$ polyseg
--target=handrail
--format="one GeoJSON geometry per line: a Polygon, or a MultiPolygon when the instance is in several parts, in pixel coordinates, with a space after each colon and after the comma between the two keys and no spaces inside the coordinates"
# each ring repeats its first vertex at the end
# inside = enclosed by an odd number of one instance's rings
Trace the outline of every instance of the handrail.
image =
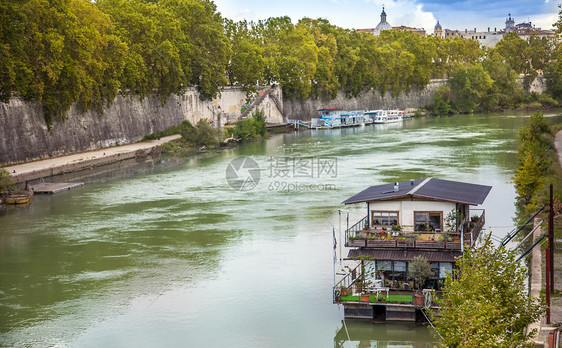
{"type": "Polygon", "coordinates": [[[504,238],[500,244],[499,248],[503,247],[504,246],[512,240],[517,234],[541,212],[546,206],[547,205],[544,205],[519,228],[514,232],[507,235],[504,238]]]}
{"type": "Polygon", "coordinates": [[[366,222],[368,222],[368,215],[362,219],[358,222],[346,230],[345,233],[346,242],[349,241],[350,236],[351,237],[356,237],[358,232],[363,231],[366,222]]]}
{"type": "Polygon", "coordinates": [[[333,288],[333,303],[337,303],[338,297],[337,293],[338,291],[341,287],[345,287],[349,292],[349,288],[361,277],[360,272],[357,272],[357,270],[361,265],[362,264],[358,264],[358,265],[340,280],[333,288]],[[355,273],[357,277],[353,278],[353,277],[353,273],[355,273]]]}

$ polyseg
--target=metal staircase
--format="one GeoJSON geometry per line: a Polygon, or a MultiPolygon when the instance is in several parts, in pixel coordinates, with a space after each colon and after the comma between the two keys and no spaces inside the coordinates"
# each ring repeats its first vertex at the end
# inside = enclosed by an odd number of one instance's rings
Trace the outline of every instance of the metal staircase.
{"type": "Polygon", "coordinates": [[[240,117],[242,119],[246,118],[265,98],[265,97],[270,96],[270,97],[274,102],[277,107],[283,116],[284,117],[285,116],[283,108],[279,99],[273,94],[274,90],[272,87],[268,87],[263,94],[254,100],[250,106],[246,109],[242,113],[240,117]]]}

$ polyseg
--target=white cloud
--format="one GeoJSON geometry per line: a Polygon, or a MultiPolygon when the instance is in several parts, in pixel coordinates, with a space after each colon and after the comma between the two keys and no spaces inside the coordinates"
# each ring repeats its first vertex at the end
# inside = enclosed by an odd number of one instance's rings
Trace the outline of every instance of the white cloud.
{"type": "Polygon", "coordinates": [[[545,14],[533,16],[533,18],[531,18],[532,23],[537,27],[541,27],[543,29],[548,29],[552,30],[553,28],[553,24],[557,22],[558,18],[558,16],[555,12],[551,14],[545,14]]]}
{"type": "Polygon", "coordinates": [[[401,12],[399,17],[396,17],[396,23],[390,23],[395,26],[404,25],[412,27],[420,28],[424,28],[428,34],[432,33],[435,25],[437,21],[433,14],[434,13],[423,11],[423,7],[421,4],[417,4],[412,8],[413,4],[405,2],[403,6],[404,10],[401,12]]]}

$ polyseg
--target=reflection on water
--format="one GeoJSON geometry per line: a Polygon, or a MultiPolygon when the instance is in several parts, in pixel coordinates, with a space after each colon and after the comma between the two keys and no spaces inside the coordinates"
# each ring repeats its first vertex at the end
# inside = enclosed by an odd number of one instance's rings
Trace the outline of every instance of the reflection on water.
{"type": "MultiPolygon", "coordinates": [[[[417,119],[398,124],[274,135],[270,139],[187,159],[169,157],[134,165],[118,164],[110,171],[102,168],[61,178],[85,181],[86,186],[54,196],[36,197],[30,206],[20,209],[0,208],[0,343],[9,346],[71,346],[75,347],[130,346],[327,347],[335,344],[346,346],[342,334],[342,309],[332,304],[333,254],[332,230],[338,228],[338,212],[342,201],[369,185],[431,176],[494,186],[485,204],[488,231],[500,236],[511,229],[515,194],[511,178],[515,165],[517,129],[524,123],[526,114],[493,114],[417,119]],[[248,193],[231,190],[224,176],[229,162],[238,156],[251,156],[261,168],[261,182],[248,193]],[[336,175],[314,172],[307,176],[290,166],[298,159],[335,159],[336,175]],[[272,166],[276,159],[287,159],[288,171],[277,171],[272,166]],[[293,184],[294,190],[278,190],[275,183],[293,184]]],[[[352,346],[421,346],[432,341],[428,328],[347,321],[352,346]]],[[[352,223],[364,217],[364,207],[349,207],[352,223]]],[[[561,116],[552,116],[548,122],[562,122],[561,116]]]]}
{"type": "Polygon", "coordinates": [[[374,324],[370,321],[352,320],[342,320],[341,325],[334,338],[334,348],[368,348],[434,348],[438,342],[435,338],[433,333],[424,326],[413,324],[374,324]]]}

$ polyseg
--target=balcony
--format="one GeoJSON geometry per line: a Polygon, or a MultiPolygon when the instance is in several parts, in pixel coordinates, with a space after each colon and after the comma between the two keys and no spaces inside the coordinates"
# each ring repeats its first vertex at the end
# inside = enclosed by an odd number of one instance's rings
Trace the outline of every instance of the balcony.
{"type": "Polygon", "coordinates": [[[480,215],[476,215],[471,219],[466,219],[461,222],[457,230],[444,232],[431,231],[415,232],[413,226],[403,226],[403,230],[395,226],[394,229],[390,226],[368,226],[368,221],[367,216],[348,229],[346,231],[345,247],[352,247],[383,248],[406,249],[460,250],[461,250],[461,233],[464,233],[463,239],[465,247],[470,247],[474,245],[482,229],[485,222],[485,215],[483,209],[480,215]]]}

